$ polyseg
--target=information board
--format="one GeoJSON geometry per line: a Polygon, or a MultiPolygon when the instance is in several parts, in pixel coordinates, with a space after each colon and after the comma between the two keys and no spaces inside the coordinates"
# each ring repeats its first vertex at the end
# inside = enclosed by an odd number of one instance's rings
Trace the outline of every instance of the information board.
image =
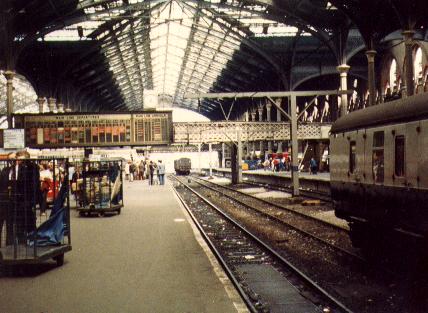
{"type": "Polygon", "coordinates": [[[40,148],[43,147],[65,147],[94,146],[153,145],[170,144],[172,139],[172,111],[149,111],[149,112],[106,114],[29,114],[15,115],[15,123],[18,127],[25,128],[25,142],[28,147],[40,148]]]}
{"type": "Polygon", "coordinates": [[[25,130],[23,129],[6,129],[3,131],[3,135],[4,149],[21,149],[25,148],[25,130]]]}

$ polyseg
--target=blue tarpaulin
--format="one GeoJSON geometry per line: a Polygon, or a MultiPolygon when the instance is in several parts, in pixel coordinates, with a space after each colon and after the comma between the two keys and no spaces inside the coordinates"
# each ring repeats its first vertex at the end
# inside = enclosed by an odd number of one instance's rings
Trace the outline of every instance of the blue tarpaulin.
{"type": "Polygon", "coordinates": [[[28,245],[33,246],[34,244],[35,239],[37,246],[41,246],[56,245],[61,244],[67,229],[66,217],[64,203],[67,195],[68,187],[66,184],[63,184],[60,189],[58,196],[55,198],[52,210],[49,219],[47,220],[38,227],[35,233],[33,232],[29,234],[28,245]]]}

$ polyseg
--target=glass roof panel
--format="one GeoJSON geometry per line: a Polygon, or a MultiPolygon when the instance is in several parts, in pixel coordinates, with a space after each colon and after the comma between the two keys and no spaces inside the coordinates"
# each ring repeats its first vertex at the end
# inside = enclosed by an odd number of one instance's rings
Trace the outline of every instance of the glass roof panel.
{"type": "Polygon", "coordinates": [[[208,0],[203,2],[176,0],[158,0],[154,1],[134,0],[118,0],[114,1],[96,0],[78,0],[90,20],[100,23],[110,22],[109,30],[98,31],[96,39],[100,41],[103,52],[109,61],[109,66],[129,107],[141,107],[144,89],[153,89],[164,96],[173,98],[174,104],[196,108],[198,104],[196,100],[184,99],[183,95],[188,92],[207,92],[212,88],[235,53],[239,52],[242,40],[257,36],[291,36],[297,33],[298,29],[266,19],[267,6],[260,4],[251,4],[247,3],[243,6],[233,0],[208,0]]]}

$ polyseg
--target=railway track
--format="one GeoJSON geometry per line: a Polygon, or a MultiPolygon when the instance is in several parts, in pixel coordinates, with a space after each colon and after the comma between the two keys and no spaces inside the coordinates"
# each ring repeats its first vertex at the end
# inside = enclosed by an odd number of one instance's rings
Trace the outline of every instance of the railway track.
{"type": "Polygon", "coordinates": [[[311,216],[273,203],[269,201],[255,197],[228,187],[220,185],[194,177],[192,177],[193,181],[202,186],[214,192],[219,193],[221,197],[226,197],[235,202],[262,215],[264,217],[268,218],[286,226],[287,227],[299,232],[309,238],[317,241],[345,255],[363,262],[366,262],[361,256],[357,254],[350,241],[347,230],[311,216]]]}
{"type": "Polygon", "coordinates": [[[177,183],[175,189],[178,196],[183,203],[219,260],[236,286],[242,297],[247,304],[251,312],[310,312],[353,312],[340,301],[329,293],[276,251],[271,245],[262,240],[210,201],[203,195],[190,186],[186,179],[174,177],[177,183]],[[260,290],[260,276],[267,273],[272,281],[264,281],[263,288],[260,290]],[[295,308],[284,308],[294,302],[295,308]],[[254,276],[259,277],[254,282],[254,276]],[[278,283],[283,287],[278,289],[278,283]],[[285,297],[292,297],[288,301],[285,297]]]}

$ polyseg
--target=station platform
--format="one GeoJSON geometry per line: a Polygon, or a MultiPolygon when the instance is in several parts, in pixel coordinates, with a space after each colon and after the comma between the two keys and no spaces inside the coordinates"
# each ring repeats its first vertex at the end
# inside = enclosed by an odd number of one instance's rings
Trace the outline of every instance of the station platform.
{"type": "MultiPolygon", "coordinates": [[[[256,170],[246,170],[241,172],[245,175],[250,174],[265,176],[276,176],[288,178],[291,178],[291,172],[289,171],[274,172],[270,170],[258,169],[256,170]]],[[[328,172],[320,172],[314,175],[307,172],[299,172],[299,178],[301,178],[307,180],[313,180],[329,182],[330,180],[330,173],[328,172]]],[[[213,168],[214,171],[219,172],[225,172],[230,173],[232,169],[228,168],[213,168]]],[[[210,170],[206,168],[202,170],[206,171],[205,172],[210,170]]]]}
{"type": "Polygon", "coordinates": [[[40,266],[25,268],[13,274],[0,267],[0,312],[63,312],[104,312],[150,312],[165,313],[190,312],[221,313],[248,312],[245,305],[186,213],[175,196],[168,182],[163,186],[148,186],[147,180],[124,183],[124,207],[121,214],[107,217],[79,217],[76,211],[72,211],[71,229],[73,250],[65,255],[64,265],[57,268],[54,262],[44,263],[40,266]]]}
{"type": "MultiPolygon", "coordinates": [[[[291,172],[287,171],[279,172],[273,172],[270,170],[259,169],[257,170],[248,170],[242,171],[242,177],[244,182],[249,182],[267,184],[289,187],[292,187],[291,172]]],[[[300,187],[310,190],[320,192],[327,195],[330,195],[330,173],[328,172],[318,173],[314,175],[304,172],[299,172],[299,177],[300,187]]],[[[231,168],[212,168],[213,174],[225,177],[231,177],[231,168]]],[[[209,169],[204,167],[200,172],[204,175],[208,175],[209,169]]]]}

